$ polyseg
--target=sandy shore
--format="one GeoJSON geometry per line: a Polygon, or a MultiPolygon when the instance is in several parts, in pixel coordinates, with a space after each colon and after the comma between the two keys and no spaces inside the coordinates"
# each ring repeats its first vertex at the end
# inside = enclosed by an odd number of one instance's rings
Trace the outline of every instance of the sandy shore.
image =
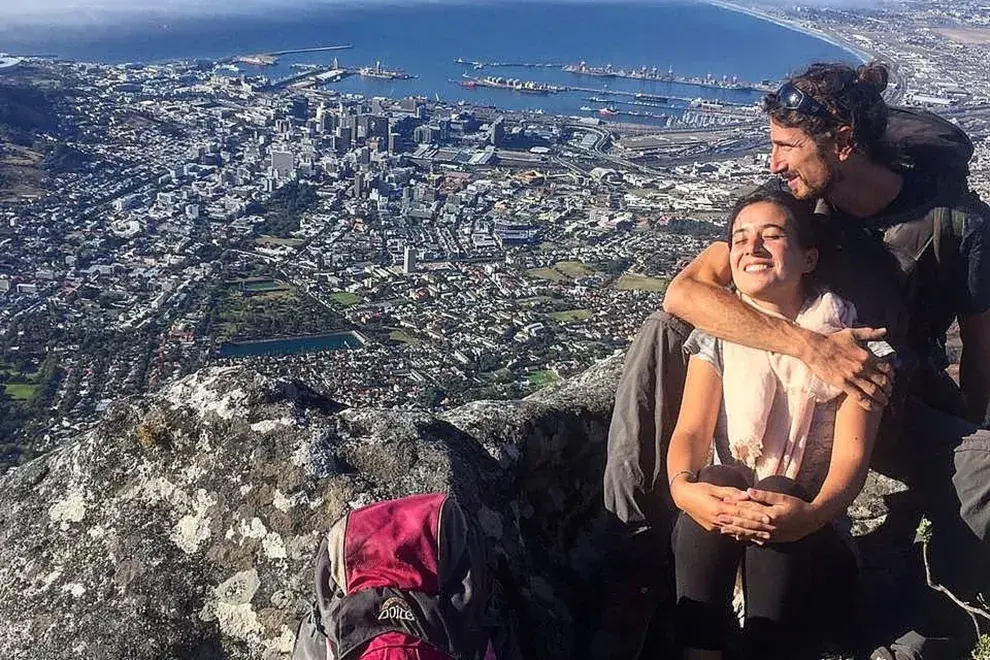
{"type": "Polygon", "coordinates": [[[831,44],[848,52],[863,63],[871,61],[874,57],[867,52],[853,45],[836,35],[813,29],[808,28],[793,21],[752,8],[737,4],[728,0],[700,0],[728,10],[742,13],[813,37],[831,44]]]}

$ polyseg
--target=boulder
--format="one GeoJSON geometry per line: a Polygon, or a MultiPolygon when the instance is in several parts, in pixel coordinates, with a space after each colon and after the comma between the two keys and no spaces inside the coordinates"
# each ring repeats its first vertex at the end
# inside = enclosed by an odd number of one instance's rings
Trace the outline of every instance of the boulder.
{"type": "MultiPolygon", "coordinates": [[[[583,601],[601,563],[607,519],[601,503],[601,483],[610,410],[621,369],[621,356],[613,356],[579,376],[519,401],[478,401],[438,415],[371,409],[346,409],[295,380],[268,377],[243,368],[206,368],[150,395],[116,402],[96,428],[0,478],[0,658],[163,659],[288,659],[297,623],[312,599],[312,560],[322,534],[346,510],[378,500],[423,492],[452,492],[492,542],[506,625],[517,633],[519,655],[530,658],[568,658],[574,655],[576,603],[583,601]]],[[[867,532],[885,515],[883,493],[895,487],[875,479],[855,512],[867,532]]]]}

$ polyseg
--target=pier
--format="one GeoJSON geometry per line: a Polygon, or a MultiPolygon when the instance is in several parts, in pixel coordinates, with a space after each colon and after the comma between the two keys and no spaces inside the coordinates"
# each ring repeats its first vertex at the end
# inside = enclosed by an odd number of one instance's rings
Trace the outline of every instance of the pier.
{"type": "Polygon", "coordinates": [[[266,55],[277,57],[292,54],[296,54],[333,51],[346,50],[352,49],[353,45],[348,44],[346,45],[341,45],[317,47],[285,50],[266,53],[266,55]]]}
{"type": "Polygon", "coordinates": [[[593,96],[586,98],[587,101],[601,103],[619,103],[644,107],[667,108],[673,108],[678,107],[668,103],[672,100],[689,105],[697,104],[701,100],[707,103],[730,108],[748,108],[755,107],[754,105],[721,100],[715,101],[704,99],[673,96],[666,96],[667,103],[652,99],[637,93],[620,92],[605,90],[597,90],[597,93],[606,95],[611,94],[624,97],[632,97],[633,100],[618,100],[593,96]]]}
{"type": "Polygon", "coordinates": [[[319,68],[308,70],[298,74],[272,81],[267,85],[267,89],[271,90],[282,89],[288,87],[300,87],[311,86],[315,83],[336,82],[348,77],[357,73],[357,70],[347,69],[342,69],[331,67],[319,67],[319,68]]]}
{"type": "Polygon", "coordinates": [[[257,66],[275,66],[278,62],[280,57],[285,55],[335,51],[352,49],[354,45],[340,45],[284,50],[258,54],[235,56],[224,61],[227,62],[242,63],[257,66]]]}
{"type": "Polygon", "coordinates": [[[499,62],[469,61],[462,58],[458,58],[455,63],[468,66],[472,66],[475,69],[480,69],[488,67],[497,68],[497,67],[510,68],[545,68],[562,69],[565,65],[557,63],[536,63],[514,62],[499,62]]]}
{"type": "Polygon", "coordinates": [[[619,78],[696,86],[717,89],[760,92],[770,92],[777,88],[767,80],[759,83],[744,82],[736,80],[720,79],[710,76],[704,78],[696,77],[688,77],[676,75],[670,70],[663,74],[655,67],[648,69],[644,67],[629,70],[621,69],[614,69],[610,66],[602,67],[589,67],[583,63],[562,67],[563,71],[577,75],[592,77],[619,78]]]}
{"type": "MultiPolygon", "coordinates": [[[[541,94],[573,93],[579,92],[593,95],[588,101],[609,103],[614,101],[602,97],[619,97],[633,99],[627,103],[651,107],[670,107],[666,103],[650,102],[654,99],[659,100],[678,101],[694,105],[698,104],[698,99],[664,95],[662,96],[633,91],[566,85],[555,85],[514,79],[496,78],[476,78],[462,73],[463,81],[451,81],[466,87],[484,87],[498,89],[505,89],[524,93],[541,94]]],[[[713,105],[735,108],[747,108],[753,104],[724,101],[716,101],[713,105]]]]}
{"type": "Polygon", "coordinates": [[[288,87],[303,87],[315,84],[333,83],[355,75],[363,77],[384,80],[410,80],[417,76],[401,71],[392,71],[384,69],[379,62],[374,66],[356,67],[341,67],[336,65],[336,59],[334,66],[306,65],[298,68],[304,69],[302,72],[273,81],[268,84],[268,89],[280,89],[288,87]]]}

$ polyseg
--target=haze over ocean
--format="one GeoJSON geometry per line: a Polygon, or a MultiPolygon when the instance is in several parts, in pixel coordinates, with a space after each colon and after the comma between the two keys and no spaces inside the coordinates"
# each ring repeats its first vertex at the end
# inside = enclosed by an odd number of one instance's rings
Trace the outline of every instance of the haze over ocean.
{"type": "Polygon", "coordinates": [[[857,61],[853,55],[818,38],[737,12],[698,2],[557,2],[350,4],[307,9],[269,10],[249,15],[191,16],[120,21],[110,24],[0,27],[0,51],[96,62],[152,62],[170,59],[207,58],[336,44],[354,44],[353,50],[283,57],[279,67],[260,70],[245,67],[246,72],[278,76],[288,73],[290,62],[329,63],[336,54],[343,66],[373,65],[378,60],[387,68],[402,69],[419,77],[408,81],[382,81],[354,77],[332,87],[341,91],[398,97],[415,94],[492,104],[507,108],[542,108],[549,112],[571,112],[586,101],[571,94],[554,97],[529,97],[499,90],[467,90],[451,83],[464,73],[503,76],[597,87],[602,85],[682,96],[704,96],[746,101],[753,96],[641,82],[580,78],[555,70],[523,69],[486,69],[480,72],[453,63],[458,56],[468,60],[611,64],[617,67],[655,66],[682,75],[726,75],[749,81],[779,78],[809,62],[819,60],[857,61]]]}

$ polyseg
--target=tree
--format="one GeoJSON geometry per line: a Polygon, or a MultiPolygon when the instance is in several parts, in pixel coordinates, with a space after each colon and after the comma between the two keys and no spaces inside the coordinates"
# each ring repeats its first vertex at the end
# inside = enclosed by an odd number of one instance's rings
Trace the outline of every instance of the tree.
{"type": "Polygon", "coordinates": [[[295,181],[291,181],[275,191],[268,201],[261,206],[261,211],[266,219],[259,229],[260,233],[276,236],[286,236],[299,229],[300,216],[314,206],[318,198],[314,186],[295,181]]]}

